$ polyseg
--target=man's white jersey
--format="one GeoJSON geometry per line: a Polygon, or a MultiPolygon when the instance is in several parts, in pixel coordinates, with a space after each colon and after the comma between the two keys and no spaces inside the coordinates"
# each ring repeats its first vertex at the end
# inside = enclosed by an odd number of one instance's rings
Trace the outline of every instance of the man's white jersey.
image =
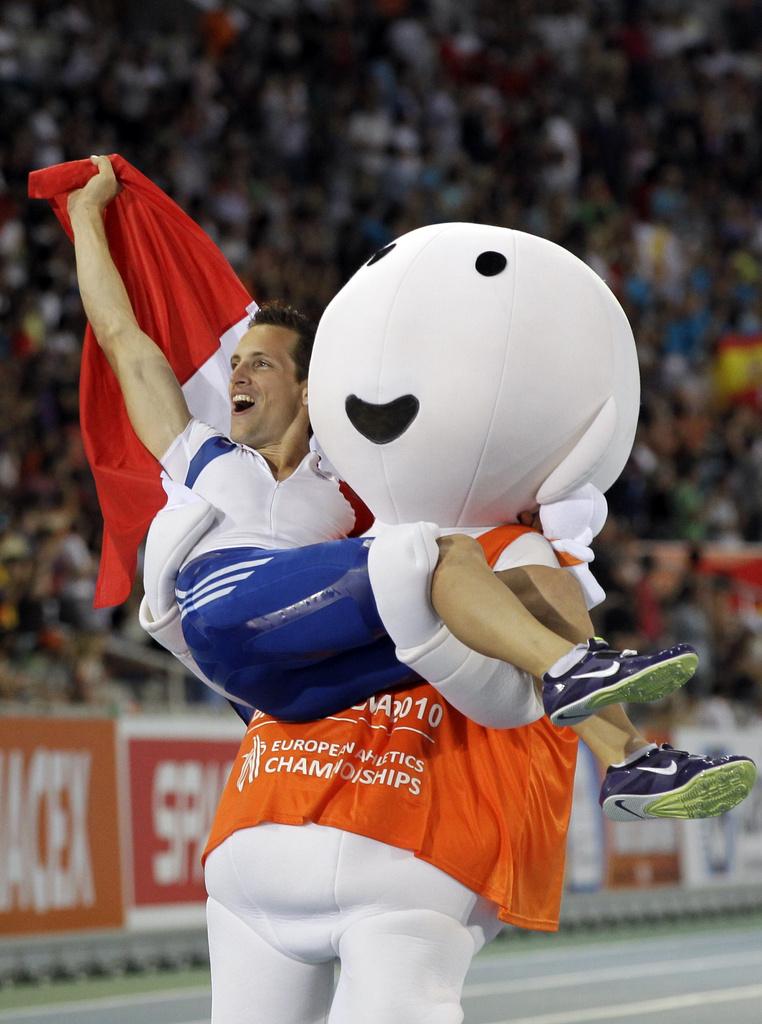
{"type": "Polygon", "coordinates": [[[160,460],[170,479],[191,489],[219,510],[215,523],[190,552],[185,562],[211,550],[242,546],[266,548],[293,548],[345,537],[355,528],[355,511],[341,492],[337,478],[319,470],[319,453],[309,452],[293,473],[283,481],[276,480],[263,456],[253,449],[236,443],[200,421],[193,419],[160,460]]]}

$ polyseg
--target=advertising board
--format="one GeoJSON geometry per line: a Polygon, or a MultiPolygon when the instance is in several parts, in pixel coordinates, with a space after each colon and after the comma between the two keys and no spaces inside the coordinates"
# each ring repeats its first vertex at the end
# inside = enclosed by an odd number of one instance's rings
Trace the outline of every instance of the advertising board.
{"type": "MultiPolygon", "coordinates": [[[[749,797],[731,811],[718,817],[681,823],[680,834],[681,883],[691,887],[725,884],[761,883],[762,879],[762,783],[758,780],[749,797]]],[[[685,727],[676,730],[674,746],[713,755],[732,753],[749,755],[758,766],[762,765],[762,736],[759,729],[730,729],[685,727]]]]}
{"type": "Polygon", "coordinates": [[[203,911],[206,897],[200,860],[219,797],[236,754],[244,727],[234,718],[218,720],[162,717],[123,719],[122,726],[128,792],[124,795],[127,819],[130,907],[127,923],[136,927],[160,927],[203,922],[203,911]]]}
{"type": "Polygon", "coordinates": [[[0,718],[0,932],[4,935],[120,927],[124,921],[116,775],[116,727],[114,721],[40,718],[0,718]]]}

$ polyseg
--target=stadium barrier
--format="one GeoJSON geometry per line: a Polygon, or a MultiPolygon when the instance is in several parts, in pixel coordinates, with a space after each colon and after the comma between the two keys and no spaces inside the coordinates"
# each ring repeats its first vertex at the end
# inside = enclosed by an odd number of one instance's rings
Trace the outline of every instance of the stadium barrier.
{"type": "MultiPolygon", "coordinates": [[[[116,720],[17,717],[0,719],[0,979],[200,962],[205,958],[203,882],[200,859],[219,793],[235,759],[242,729],[234,717],[163,716],[125,716],[116,720]]],[[[589,925],[723,911],[736,912],[762,907],[762,793],[759,786],[743,804],[721,818],[693,822],[653,821],[646,824],[610,822],[602,817],[597,801],[600,778],[588,750],[581,746],[570,835],[564,923],[589,925]]],[[[762,738],[753,729],[704,730],[678,729],[670,739],[678,748],[716,752],[742,750],[762,764],[762,738]]]]}

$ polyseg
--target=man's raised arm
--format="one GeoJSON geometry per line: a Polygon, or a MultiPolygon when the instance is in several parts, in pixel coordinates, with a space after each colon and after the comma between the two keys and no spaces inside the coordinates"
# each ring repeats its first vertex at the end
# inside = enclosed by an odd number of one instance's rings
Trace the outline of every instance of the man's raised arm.
{"type": "Polygon", "coordinates": [[[78,284],[85,311],[97,339],[118,379],[133,428],[143,444],[158,460],[187,425],[191,416],[178,381],[162,351],[139,327],[124,285],[110,254],[103,223],[103,210],[120,190],[108,157],[91,157],[99,172],[85,186],[69,195],[68,207],[74,238],[78,284]]]}

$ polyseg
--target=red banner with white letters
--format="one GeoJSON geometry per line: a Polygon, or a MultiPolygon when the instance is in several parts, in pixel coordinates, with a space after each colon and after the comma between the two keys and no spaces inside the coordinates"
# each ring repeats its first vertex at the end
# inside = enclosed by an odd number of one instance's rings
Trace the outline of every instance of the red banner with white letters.
{"type": "Polygon", "coordinates": [[[131,789],[129,804],[131,821],[134,907],[164,903],[186,903],[205,899],[201,858],[219,797],[238,746],[226,740],[131,738],[127,745],[131,789]]]}

